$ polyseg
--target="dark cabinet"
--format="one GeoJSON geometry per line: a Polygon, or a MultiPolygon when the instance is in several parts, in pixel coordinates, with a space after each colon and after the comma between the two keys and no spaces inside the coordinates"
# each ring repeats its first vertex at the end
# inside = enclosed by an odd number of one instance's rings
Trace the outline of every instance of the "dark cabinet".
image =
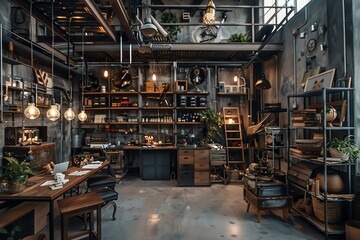
{"type": "Polygon", "coordinates": [[[172,157],[172,151],[170,150],[145,150],[140,152],[141,168],[140,175],[141,173],[141,179],[146,180],[169,180],[170,178],[171,161],[172,157]]]}

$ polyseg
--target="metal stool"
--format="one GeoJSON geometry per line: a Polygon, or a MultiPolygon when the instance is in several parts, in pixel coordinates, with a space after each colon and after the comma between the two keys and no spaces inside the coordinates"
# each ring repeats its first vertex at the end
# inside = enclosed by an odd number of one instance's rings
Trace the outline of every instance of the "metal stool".
{"type": "Polygon", "coordinates": [[[101,239],[101,210],[103,203],[102,199],[94,192],[90,192],[88,193],[64,199],[58,201],[58,204],[61,215],[61,239],[73,239],[81,236],[88,235],[91,240],[93,236],[97,239],[101,239]],[[85,214],[90,214],[90,224],[89,228],[69,235],[68,223],[68,219],[73,216],[85,214]],[[97,228],[95,233],[94,224],[94,213],[95,209],[97,212],[97,228]]]}

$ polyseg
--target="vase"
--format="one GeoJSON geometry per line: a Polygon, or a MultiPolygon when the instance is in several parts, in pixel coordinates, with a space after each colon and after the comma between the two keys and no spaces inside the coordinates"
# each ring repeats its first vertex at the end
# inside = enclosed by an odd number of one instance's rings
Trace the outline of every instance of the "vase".
{"type": "MultiPolygon", "coordinates": [[[[337,194],[342,192],[344,188],[344,184],[339,174],[338,174],[334,172],[328,172],[327,177],[327,192],[330,193],[337,194]]],[[[323,173],[319,172],[316,176],[316,179],[319,180],[320,189],[323,193],[324,191],[324,177],[323,173]]]]}

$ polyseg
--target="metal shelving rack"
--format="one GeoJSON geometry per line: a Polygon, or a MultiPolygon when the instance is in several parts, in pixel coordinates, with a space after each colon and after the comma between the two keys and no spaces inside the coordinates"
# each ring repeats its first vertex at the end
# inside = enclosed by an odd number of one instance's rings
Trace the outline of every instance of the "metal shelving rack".
{"type": "MultiPolygon", "coordinates": [[[[329,199],[327,191],[327,171],[330,164],[327,160],[327,145],[332,136],[332,133],[341,131],[349,135],[353,134],[354,130],[354,121],[351,117],[351,112],[353,108],[353,100],[354,88],[324,88],[310,91],[299,94],[289,95],[288,98],[288,106],[292,106],[293,99],[300,98],[304,100],[304,106],[309,105],[310,100],[315,97],[321,100],[322,106],[321,119],[326,119],[326,110],[327,104],[333,95],[341,93],[347,100],[346,115],[345,125],[341,127],[328,127],[326,121],[322,121],[320,126],[299,127],[291,126],[291,119],[292,109],[288,109],[288,140],[287,144],[289,160],[288,163],[288,167],[290,167],[293,160],[296,161],[295,159],[314,162],[313,160],[291,155],[290,150],[292,146],[291,138],[293,134],[296,134],[296,131],[306,131],[311,132],[316,130],[322,132],[324,141],[323,144],[323,150],[322,163],[320,163],[324,173],[324,191],[323,196],[315,196],[314,192],[308,190],[294,183],[289,183],[290,187],[294,187],[303,191],[311,196],[313,196],[324,202],[324,222],[321,221],[314,216],[309,216],[300,210],[294,208],[295,211],[325,234],[326,240],[330,234],[344,234],[345,230],[345,226],[338,224],[328,224],[328,205],[330,201],[346,201],[342,199],[329,199]]],[[[343,163],[331,164],[331,166],[341,166],[346,169],[348,185],[345,193],[353,193],[354,191],[352,184],[353,180],[352,171],[355,164],[350,162],[343,163]]],[[[348,204],[348,217],[351,217],[351,200],[348,204]]]]}

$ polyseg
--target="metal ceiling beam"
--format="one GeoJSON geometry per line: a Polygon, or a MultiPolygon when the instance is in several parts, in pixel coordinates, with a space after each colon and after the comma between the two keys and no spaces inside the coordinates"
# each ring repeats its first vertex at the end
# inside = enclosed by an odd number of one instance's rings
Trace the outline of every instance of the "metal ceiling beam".
{"type": "MultiPolygon", "coordinates": [[[[235,44],[227,43],[215,43],[217,44],[210,43],[206,44],[206,43],[199,44],[173,43],[166,43],[162,44],[152,44],[153,52],[159,49],[164,50],[166,49],[172,51],[209,51],[210,48],[212,52],[213,51],[236,51],[234,52],[243,51],[254,51],[259,49],[262,45],[262,43],[233,43],[235,44]]],[[[102,45],[84,45],[84,52],[109,51],[119,51],[119,46],[114,44],[112,45],[106,44],[108,45],[102,45]]],[[[262,51],[283,51],[283,43],[269,43],[265,46],[263,46],[262,51]]],[[[129,49],[129,44],[123,44],[123,50],[128,51],[129,49]]],[[[81,45],[75,45],[75,51],[81,51],[81,45]]],[[[132,49],[133,51],[137,51],[138,46],[133,44],[132,49]]]]}
{"type": "Polygon", "coordinates": [[[86,5],[89,9],[98,22],[104,29],[107,34],[115,41],[116,41],[116,36],[114,31],[110,24],[108,23],[102,14],[100,10],[96,4],[93,0],[82,0],[86,5]]]}
{"type": "MultiPolygon", "coordinates": [[[[40,22],[45,25],[48,29],[52,29],[52,25],[51,20],[50,20],[44,16],[45,15],[36,8],[33,8],[32,11],[32,16],[34,17],[40,22]]],[[[25,0],[13,0],[14,4],[15,3],[25,11],[30,14],[30,5],[29,1],[25,0]]],[[[55,24],[54,25],[54,33],[61,38],[66,41],[67,37],[68,34],[65,31],[55,24]]]]}
{"type": "MultiPolygon", "coordinates": [[[[198,9],[199,8],[192,8],[190,11],[190,16],[193,17],[198,9]]],[[[194,0],[192,5],[200,5],[202,2],[202,0],[194,0]]]]}
{"type": "Polygon", "coordinates": [[[122,26],[123,31],[124,31],[131,43],[138,43],[133,33],[132,28],[130,24],[131,21],[129,16],[122,1],[118,0],[109,0],[109,1],[112,6],[114,11],[120,22],[122,26]]]}

